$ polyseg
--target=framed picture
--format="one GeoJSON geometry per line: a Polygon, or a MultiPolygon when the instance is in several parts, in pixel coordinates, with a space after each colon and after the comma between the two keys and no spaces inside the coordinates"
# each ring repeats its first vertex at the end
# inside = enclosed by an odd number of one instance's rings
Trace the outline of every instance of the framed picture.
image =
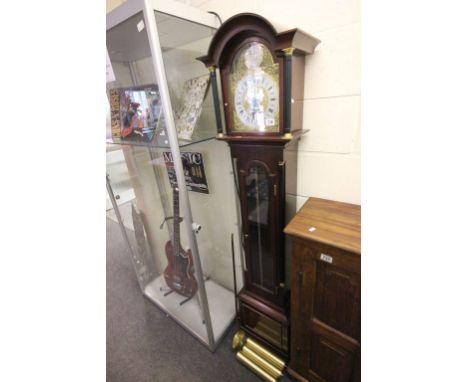
{"type": "Polygon", "coordinates": [[[182,97],[180,105],[175,114],[175,123],[179,139],[186,140],[191,140],[191,138],[202,110],[202,105],[208,90],[209,80],[209,74],[205,75],[188,80],[184,83],[182,97]]]}
{"type": "Polygon", "coordinates": [[[115,140],[124,140],[146,142],[152,142],[155,135],[156,128],[161,115],[161,103],[159,91],[156,84],[127,88],[110,89],[111,117],[112,138],[115,140]]]}

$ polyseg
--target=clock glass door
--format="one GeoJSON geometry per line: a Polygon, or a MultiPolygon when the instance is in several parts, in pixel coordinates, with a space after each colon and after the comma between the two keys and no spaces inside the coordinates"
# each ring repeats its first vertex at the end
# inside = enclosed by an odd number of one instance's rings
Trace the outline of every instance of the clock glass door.
{"type": "Polygon", "coordinates": [[[264,44],[257,42],[251,42],[246,44],[239,50],[234,58],[230,71],[229,82],[231,102],[234,106],[231,108],[232,128],[233,132],[279,132],[279,64],[275,62],[272,55],[269,50],[264,44]]]}
{"type": "Polygon", "coordinates": [[[273,293],[274,289],[274,250],[273,245],[274,241],[271,234],[272,220],[271,222],[270,199],[271,182],[266,167],[260,164],[254,164],[249,169],[245,181],[247,217],[248,247],[249,260],[251,272],[250,271],[251,282],[257,287],[269,293],[273,293]]]}

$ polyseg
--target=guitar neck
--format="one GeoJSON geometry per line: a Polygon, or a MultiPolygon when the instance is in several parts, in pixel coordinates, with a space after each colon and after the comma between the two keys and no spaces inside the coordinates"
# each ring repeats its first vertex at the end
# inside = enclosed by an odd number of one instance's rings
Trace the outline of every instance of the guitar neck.
{"type": "Polygon", "coordinates": [[[178,256],[180,252],[180,238],[179,205],[179,192],[177,187],[173,187],[173,210],[174,220],[173,218],[174,226],[174,242],[173,244],[175,255],[178,256]]]}

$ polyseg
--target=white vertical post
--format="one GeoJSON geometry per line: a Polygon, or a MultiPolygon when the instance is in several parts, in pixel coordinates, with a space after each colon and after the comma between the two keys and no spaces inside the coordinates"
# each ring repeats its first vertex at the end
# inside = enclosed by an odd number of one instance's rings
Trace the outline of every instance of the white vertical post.
{"type": "Polygon", "coordinates": [[[180,199],[184,208],[184,222],[188,235],[189,243],[193,257],[195,270],[198,281],[199,294],[202,307],[203,318],[206,326],[210,350],[214,351],[215,344],[210,313],[203,276],[202,268],[198,250],[197,240],[192,228],[193,220],[191,210],[180,153],[177,134],[175,125],[169,91],[166,77],[154,10],[150,3],[150,0],[143,0],[143,10],[148,37],[153,60],[152,63],[155,73],[161,98],[168,138],[173,156],[173,160],[179,191],[180,199]]]}

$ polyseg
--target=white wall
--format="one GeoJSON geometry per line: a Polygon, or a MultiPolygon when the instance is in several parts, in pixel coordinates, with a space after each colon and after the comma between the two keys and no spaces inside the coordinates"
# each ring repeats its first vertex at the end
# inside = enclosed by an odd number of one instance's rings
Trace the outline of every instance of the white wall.
{"type": "MultiPolygon", "coordinates": [[[[278,31],[294,28],[299,28],[321,40],[314,54],[306,59],[303,127],[310,130],[299,145],[297,208],[301,207],[308,197],[312,196],[353,203],[360,204],[360,0],[197,0],[180,1],[207,11],[216,11],[224,21],[237,13],[252,12],[262,15],[275,25],[278,31]]],[[[107,10],[123,2],[122,0],[107,0],[107,10]]]]}

